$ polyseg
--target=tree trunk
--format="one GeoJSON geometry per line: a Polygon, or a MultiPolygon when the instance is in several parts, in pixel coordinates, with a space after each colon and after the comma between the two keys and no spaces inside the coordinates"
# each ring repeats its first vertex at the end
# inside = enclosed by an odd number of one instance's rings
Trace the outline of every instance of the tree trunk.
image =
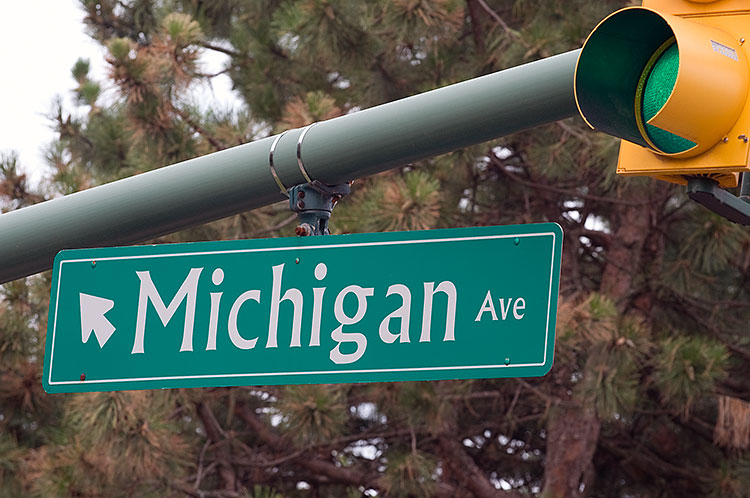
{"type": "Polygon", "coordinates": [[[547,449],[545,468],[545,482],[542,498],[577,498],[585,496],[585,488],[590,486],[590,481],[593,477],[593,469],[592,458],[597,446],[600,429],[600,423],[593,409],[589,407],[566,406],[555,409],[548,424],[547,449]]]}
{"type": "Polygon", "coordinates": [[[621,211],[620,222],[607,254],[607,262],[602,277],[600,288],[601,293],[613,299],[620,311],[625,311],[628,307],[630,298],[635,294],[636,289],[633,289],[633,277],[640,265],[643,246],[649,232],[652,215],[652,210],[645,200],[643,206],[625,208],[621,211]]]}
{"type": "MultiPolygon", "coordinates": [[[[590,488],[594,477],[592,459],[597,447],[601,424],[593,408],[588,406],[567,405],[553,411],[548,427],[547,453],[545,463],[545,483],[542,496],[546,498],[580,498],[586,496],[586,488],[590,488]]],[[[652,215],[652,206],[645,200],[641,206],[624,208],[620,211],[619,224],[606,254],[607,262],[603,272],[600,288],[600,292],[613,300],[620,312],[626,312],[637,290],[633,288],[633,275],[637,274],[645,241],[649,234],[652,215]]]]}

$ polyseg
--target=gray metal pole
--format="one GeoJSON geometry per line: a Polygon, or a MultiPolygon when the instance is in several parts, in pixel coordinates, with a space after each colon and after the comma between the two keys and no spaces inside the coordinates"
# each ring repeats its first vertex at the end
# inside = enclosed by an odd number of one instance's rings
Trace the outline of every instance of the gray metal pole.
{"type": "Polygon", "coordinates": [[[132,244],[285,199],[269,168],[269,154],[274,143],[273,162],[281,182],[288,188],[308,181],[303,171],[312,179],[334,185],[577,114],[573,93],[573,74],[578,54],[576,50],[323,122],[197,158],[21,209],[0,216],[0,283],[49,269],[57,252],[62,249],[132,244]]]}

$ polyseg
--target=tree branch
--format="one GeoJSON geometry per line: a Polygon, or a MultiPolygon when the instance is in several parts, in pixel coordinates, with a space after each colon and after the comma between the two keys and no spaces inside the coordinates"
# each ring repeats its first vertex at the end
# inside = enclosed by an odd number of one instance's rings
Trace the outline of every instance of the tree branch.
{"type": "MultiPolygon", "coordinates": [[[[204,48],[222,53],[228,55],[232,57],[237,58],[243,57],[243,54],[240,53],[235,50],[223,47],[219,45],[214,44],[209,41],[202,41],[197,44],[204,48]]],[[[244,57],[248,58],[252,60],[252,58],[245,55],[244,57]]]]}
{"type": "Polygon", "coordinates": [[[525,186],[540,190],[544,190],[567,195],[573,197],[600,202],[604,202],[628,206],[642,207],[644,202],[632,201],[586,194],[571,190],[538,183],[524,179],[504,168],[502,162],[491,152],[488,156],[493,164],[495,164],[501,172],[515,182],[525,186]]]}
{"type": "Polygon", "coordinates": [[[289,217],[276,224],[253,232],[252,237],[256,237],[261,235],[279,230],[284,227],[290,224],[296,220],[298,216],[296,213],[292,213],[289,217]]]}
{"type": "Polygon", "coordinates": [[[462,445],[450,435],[443,434],[438,437],[438,447],[441,454],[443,463],[445,467],[450,469],[451,473],[457,480],[462,487],[470,491],[478,498],[521,498],[520,494],[510,491],[505,491],[499,490],[490,482],[485,474],[476,464],[471,456],[467,453],[462,445]]]}
{"type": "Polygon", "coordinates": [[[697,471],[677,466],[663,460],[645,448],[641,447],[636,451],[628,451],[627,449],[621,448],[606,440],[601,440],[601,447],[612,453],[620,458],[625,458],[630,461],[637,462],[642,469],[653,475],[657,473],[662,477],[668,476],[682,478],[694,482],[701,473],[697,471]]]}
{"type": "Polygon", "coordinates": [[[214,136],[209,132],[198,124],[189,114],[170,103],[170,106],[175,113],[196,132],[205,138],[217,151],[225,149],[228,147],[224,142],[214,136]]]}
{"type": "Polygon", "coordinates": [[[480,6],[477,0],[467,0],[467,5],[471,21],[472,35],[477,52],[481,54],[485,52],[485,45],[483,28],[479,11],[480,6]]]}
{"type": "MultiPolygon", "coordinates": [[[[370,476],[365,472],[349,467],[340,467],[313,454],[308,451],[300,452],[295,458],[281,458],[290,462],[294,462],[312,473],[325,476],[333,481],[358,487],[363,486],[370,488],[382,490],[378,476],[370,476]]],[[[235,409],[238,416],[250,426],[255,432],[257,437],[275,451],[282,453],[286,452],[290,449],[288,444],[279,436],[270,430],[266,424],[244,403],[238,403],[235,409]]],[[[434,497],[456,497],[458,489],[445,483],[438,483],[434,497]]]]}
{"type": "MultiPolygon", "coordinates": [[[[195,404],[197,413],[202,422],[209,440],[213,442],[218,442],[229,437],[220,426],[208,404],[200,402],[195,404]]],[[[222,446],[219,450],[219,460],[221,464],[219,472],[224,482],[226,491],[236,492],[236,473],[231,463],[232,461],[230,450],[227,446],[222,446]]]]}
{"type": "Polygon", "coordinates": [[[481,6],[494,21],[501,26],[503,30],[512,35],[520,38],[517,32],[511,29],[505,21],[493,10],[489,6],[484,0],[475,0],[479,6],[481,6]]]}
{"type": "Polygon", "coordinates": [[[239,492],[226,490],[220,491],[204,491],[187,485],[177,481],[172,481],[167,484],[173,488],[189,496],[196,498],[238,498],[241,496],[239,492]]]}

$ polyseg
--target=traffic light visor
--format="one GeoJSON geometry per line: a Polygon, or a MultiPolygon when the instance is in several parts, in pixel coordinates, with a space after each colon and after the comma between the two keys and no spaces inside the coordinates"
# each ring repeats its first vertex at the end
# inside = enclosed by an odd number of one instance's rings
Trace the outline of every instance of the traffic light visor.
{"type": "Polygon", "coordinates": [[[715,145],[737,121],[746,101],[748,73],[747,62],[738,40],[731,34],[719,28],[640,7],[632,7],[615,12],[599,24],[585,42],[576,67],[575,78],[576,101],[582,116],[591,127],[645,147],[658,154],[675,157],[688,157],[702,153],[715,145]]]}

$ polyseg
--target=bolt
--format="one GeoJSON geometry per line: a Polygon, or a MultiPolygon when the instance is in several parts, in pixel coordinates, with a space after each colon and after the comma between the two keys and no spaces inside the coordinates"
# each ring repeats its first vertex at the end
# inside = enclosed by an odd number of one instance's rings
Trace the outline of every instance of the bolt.
{"type": "Polygon", "coordinates": [[[514,240],[514,245],[519,245],[520,243],[520,239],[519,237],[515,237],[514,240]]]}
{"type": "Polygon", "coordinates": [[[86,374],[84,373],[83,372],[80,376],[80,381],[85,381],[86,377],[86,374]]]}
{"type": "Polygon", "coordinates": [[[300,258],[295,258],[295,264],[299,264],[300,262],[300,258]]]}
{"type": "Polygon", "coordinates": [[[297,208],[301,210],[302,209],[304,209],[305,205],[304,201],[300,200],[297,204],[297,208]]]}
{"type": "Polygon", "coordinates": [[[300,190],[299,192],[298,190],[298,198],[303,199],[305,196],[306,195],[304,191],[300,190]]]}
{"type": "Polygon", "coordinates": [[[728,143],[729,140],[728,137],[724,137],[722,140],[723,143],[728,143]]]}
{"type": "Polygon", "coordinates": [[[742,134],[738,136],[738,140],[739,139],[746,143],[748,142],[748,138],[747,135],[743,134],[742,134]]]}
{"type": "Polygon", "coordinates": [[[510,358],[505,358],[504,362],[507,367],[510,363],[510,358]]]}
{"type": "Polygon", "coordinates": [[[94,260],[91,261],[91,266],[92,268],[96,266],[96,261],[94,260]]]}
{"type": "Polygon", "coordinates": [[[740,44],[744,44],[745,40],[744,36],[743,38],[740,38],[739,40],[740,44]]]}
{"type": "Polygon", "coordinates": [[[300,224],[302,225],[298,225],[295,229],[295,233],[296,235],[301,237],[310,235],[309,225],[305,224],[300,224]]]}

